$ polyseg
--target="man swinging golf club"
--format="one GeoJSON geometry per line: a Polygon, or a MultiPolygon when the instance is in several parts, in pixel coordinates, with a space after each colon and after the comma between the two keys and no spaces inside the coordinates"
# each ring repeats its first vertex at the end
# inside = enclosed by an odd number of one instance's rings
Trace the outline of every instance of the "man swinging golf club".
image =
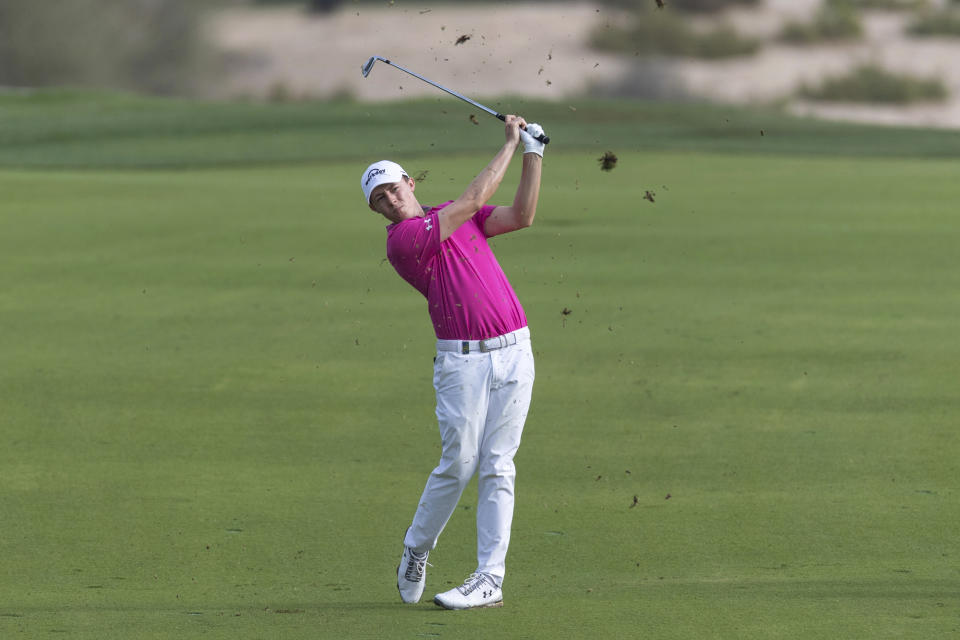
{"type": "Polygon", "coordinates": [[[530,226],[535,216],[540,186],[544,143],[534,138],[544,134],[541,127],[512,114],[504,117],[506,142],[501,149],[458,198],[434,207],[421,206],[414,194],[416,184],[397,163],[384,160],[373,164],[362,174],[361,185],[369,208],[388,219],[386,255],[400,276],[426,297],[437,341],[433,378],[442,450],[440,461],[429,477],[403,542],[404,547],[397,573],[397,585],[403,602],[418,603],[425,589],[427,559],[471,478],[478,474],[477,535],[477,567],[460,586],[435,596],[433,602],[448,609],[502,606],[502,584],[514,506],[515,457],[529,406],[535,374],[529,330],[522,307],[486,239],[530,226]],[[511,206],[492,206],[487,204],[498,188],[521,141],[524,149],[520,182],[511,206]]]}

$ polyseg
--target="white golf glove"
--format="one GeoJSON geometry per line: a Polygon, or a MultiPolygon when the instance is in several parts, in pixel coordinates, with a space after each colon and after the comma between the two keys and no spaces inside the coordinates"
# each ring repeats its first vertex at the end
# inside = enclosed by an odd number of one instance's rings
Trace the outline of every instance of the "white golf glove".
{"type": "Polygon", "coordinates": [[[528,123],[526,130],[521,129],[519,134],[524,145],[524,153],[535,153],[542,157],[545,145],[535,137],[544,134],[544,130],[539,124],[533,123],[528,123]]]}

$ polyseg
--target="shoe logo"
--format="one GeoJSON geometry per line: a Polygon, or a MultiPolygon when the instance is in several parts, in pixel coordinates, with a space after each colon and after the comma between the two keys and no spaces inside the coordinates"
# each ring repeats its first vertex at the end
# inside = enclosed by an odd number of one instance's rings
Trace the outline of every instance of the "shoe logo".
{"type": "MultiPolygon", "coordinates": [[[[463,585],[457,587],[458,591],[464,596],[468,596],[473,592],[484,585],[486,581],[485,577],[481,575],[473,575],[465,581],[463,585]]],[[[490,596],[493,592],[482,591],[483,597],[486,598],[490,596]]]]}

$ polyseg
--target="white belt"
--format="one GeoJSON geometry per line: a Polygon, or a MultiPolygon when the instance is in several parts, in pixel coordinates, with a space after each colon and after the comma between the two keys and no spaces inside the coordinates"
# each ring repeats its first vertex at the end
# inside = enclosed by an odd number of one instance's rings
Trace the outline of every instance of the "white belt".
{"type": "Polygon", "coordinates": [[[521,341],[529,339],[529,328],[525,327],[516,331],[492,338],[484,340],[465,340],[439,339],[437,342],[437,351],[455,351],[465,354],[480,352],[487,352],[499,349],[516,344],[521,341]]]}

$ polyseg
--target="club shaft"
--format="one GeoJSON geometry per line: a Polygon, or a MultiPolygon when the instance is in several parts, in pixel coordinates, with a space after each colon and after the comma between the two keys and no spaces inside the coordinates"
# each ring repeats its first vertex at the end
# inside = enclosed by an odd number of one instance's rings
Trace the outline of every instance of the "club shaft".
{"type": "Polygon", "coordinates": [[[504,120],[504,116],[494,110],[479,103],[457,92],[447,88],[425,77],[388,60],[383,59],[384,62],[421,80],[443,91],[472,105],[499,119],[504,120]]]}
{"type": "MultiPolygon", "coordinates": [[[[459,93],[443,86],[423,76],[389,60],[378,56],[374,56],[369,67],[364,67],[364,77],[368,74],[374,60],[379,60],[421,80],[463,101],[468,103],[497,118],[504,122],[506,117],[502,114],[459,93]]],[[[541,134],[535,138],[545,144],[549,143],[549,137],[541,134]]]]}

